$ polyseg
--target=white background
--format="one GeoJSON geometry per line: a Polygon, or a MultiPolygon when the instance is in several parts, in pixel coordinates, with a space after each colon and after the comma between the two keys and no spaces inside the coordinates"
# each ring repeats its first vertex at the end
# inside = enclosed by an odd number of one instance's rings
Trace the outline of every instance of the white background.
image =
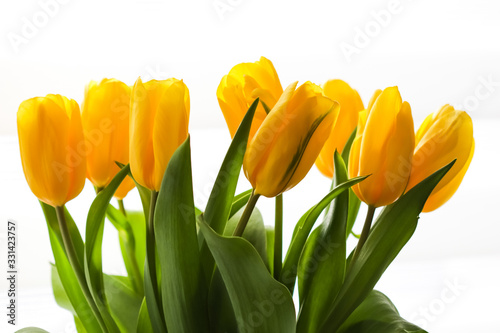
{"type": "MultiPolygon", "coordinates": [[[[40,207],[26,184],[20,165],[16,129],[16,109],[24,99],[49,93],[60,93],[81,102],[85,83],[111,76],[132,85],[139,75],[145,79],[174,77],[185,80],[191,95],[191,123],[195,195],[198,203],[204,203],[229,141],[229,136],[214,93],[220,80],[236,63],[256,61],[262,54],[273,61],[284,87],[294,80],[322,83],[331,77],[344,79],[361,93],[365,106],[374,89],[398,84],[403,98],[411,104],[417,128],[426,115],[447,102],[466,110],[473,117],[476,152],[469,171],[460,189],[450,202],[437,211],[422,215],[416,233],[376,287],[392,299],[403,316],[434,332],[499,332],[500,264],[500,219],[496,211],[500,201],[498,173],[499,168],[500,86],[500,7],[498,1],[431,0],[320,1],[206,0],[202,1],[126,0],[118,1],[46,0],[0,1],[0,221],[0,273],[6,270],[5,228],[8,217],[19,222],[19,328],[34,325],[55,332],[73,332],[72,319],[68,312],[58,308],[51,295],[49,263],[52,259],[47,231],[40,207]],[[217,11],[215,4],[226,9],[217,11]],[[346,54],[346,48],[356,53],[346,54]]],[[[289,242],[292,229],[299,217],[328,191],[329,182],[314,167],[304,181],[285,195],[285,247],[289,242]]],[[[108,273],[123,273],[115,231],[108,224],[104,242],[104,267],[108,273]]],[[[81,196],[67,205],[83,229],[86,211],[94,195],[88,183],[81,196]]],[[[10,332],[15,330],[6,324],[6,280],[0,278],[0,332],[10,332]]],[[[272,200],[261,200],[258,205],[268,222],[272,223],[272,200]]],[[[134,193],[125,200],[128,207],[140,209],[139,197],[134,193]]],[[[240,189],[248,189],[247,181],[242,179],[240,189]]]]}

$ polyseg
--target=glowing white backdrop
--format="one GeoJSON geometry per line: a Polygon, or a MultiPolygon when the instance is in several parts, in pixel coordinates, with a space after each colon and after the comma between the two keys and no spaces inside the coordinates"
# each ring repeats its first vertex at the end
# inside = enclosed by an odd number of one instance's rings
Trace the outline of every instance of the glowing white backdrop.
{"type": "MultiPolygon", "coordinates": [[[[145,79],[174,77],[184,79],[191,93],[191,124],[196,200],[204,202],[230,139],[214,94],[221,77],[239,62],[256,61],[262,54],[273,61],[284,86],[295,80],[322,83],[329,78],[342,78],[358,90],[366,104],[374,89],[398,84],[403,98],[411,103],[416,126],[430,113],[446,102],[469,111],[475,125],[476,153],[462,187],[450,202],[434,213],[424,214],[414,236],[376,287],[393,300],[403,316],[434,332],[482,332],[498,330],[500,259],[500,221],[496,207],[500,202],[499,179],[486,179],[497,174],[500,160],[498,152],[500,117],[500,37],[499,3],[493,0],[465,1],[396,0],[356,1],[291,1],[223,0],[186,1],[148,0],[98,1],[65,0],[1,1],[0,7],[0,217],[2,227],[11,217],[19,222],[19,327],[37,325],[54,332],[72,332],[71,316],[54,303],[50,288],[50,245],[41,210],[26,184],[20,165],[16,129],[16,111],[21,100],[49,93],[61,93],[80,102],[86,82],[112,76],[131,85],[139,75],[145,79]]],[[[295,220],[328,191],[329,181],[313,168],[305,181],[285,195],[286,216],[284,242],[287,247],[295,220]]],[[[114,230],[109,224],[106,229],[104,267],[108,273],[124,272],[114,230]]],[[[81,196],[67,205],[82,228],[93,195],[92,186],[87,186],[81,196]]],[[[263,200],[257,205],[272,224],[272,200],[263,200]]],[[[5,257],[5,226],[0,228],[0,259],[5,257]]],[[[138,195],[134,193],[125,200],[129,207],[140,208],[138,195]]],[[[5,279],[0,279],[0,308],[5,302],[5,279]]],[[[0,332],[12,332],[1,315],[0,332]]],[[[244,191],[249,186],[243,178],[239,188],[244,191]]],[[[0,273],[6,270],[5,260],[0,260],[0,273]]]]}

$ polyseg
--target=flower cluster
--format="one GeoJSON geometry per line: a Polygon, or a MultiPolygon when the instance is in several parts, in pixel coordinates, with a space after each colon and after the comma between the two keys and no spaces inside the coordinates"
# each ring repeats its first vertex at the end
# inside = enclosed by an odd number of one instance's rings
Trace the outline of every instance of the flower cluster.
{"type": "Polygon", "coordinates": [[[420,213],[436,210],[453,196],[463,179],[474,154],[473,124],[467,113],[446,105],[428,116],[415,134],[411,105],[402,99],[398,86],[375,91],[366,107],[357,91],[341,80],[330,80],[320,86],[310,82],[289,84],[284,90],[272,62],[263,57],[258,62],[237,64],[221,79],[216,95],[232,139],[205,209],[194,206],[189,129],[190,95],[185,82],[177,79],[138,81],[131,87],[113,78],[87,84],[81,109],[76,101],[56,94],[22,101],[18,113],[18,133],[22,165],[29,187],[40,201],[47,223],[55,261],[53,282],[55,299],[74,314],[78,332],[168,332],[301,332],[385,332],[422,331],[403,319],[386,296],[372,288],[415,231],[420,213]],[[283,259],[283,194],[302,181],[315,163],[322,174],[332,179],[332,190],[298,220],[288,249],[283,259]],[[103,273],[102,256],[103,229],[106,217],[117,229],[127,276],[113,276],[103,273]],[[94,186],[97,194],[88,212],[84,239],[64,205],[82,192],[86,177],[94,186]],[[366,219],[355,249],[348,256],[347,245],[362,201],[368,206],[366,219]],[[274,226],[266,226],[255,205],[260,196],[276,199],[274,226]],[[122,201],[135,186],[139,192],[144,213],[127,211],[122,201]],[[235,194],[241,168],[252,187],[246,192],[235,194]],[[298,317],[292,295],[297,281],[299,293],[298,317]],[[114,195],[118,199],[119,209],[109,203],[114,195]],[[384,209],[371,225],[378,207],[384,209]],[[314,228],[324,210],[323,222],[314,228]]]}

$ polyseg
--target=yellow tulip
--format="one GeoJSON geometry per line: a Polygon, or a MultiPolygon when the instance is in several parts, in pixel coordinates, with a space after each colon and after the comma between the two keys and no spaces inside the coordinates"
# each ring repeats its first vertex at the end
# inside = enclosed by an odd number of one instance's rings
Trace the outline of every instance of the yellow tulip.
{"type": "Polygon", "coordinates": [[[19,143],[23,170],[31,191],[43,202],[55,207],[63,205],[78,195],[84,187],[86,170],[85,149],[79,106],[74,100],[58,95],[48,95],[44,97],[35,97],[22,102],[17,113],[17,120],[19,143]]]}
{"type": "Polygon", "coordinates": [[[397,87],[390,87],[382,91],[376,91],[366,111],[360,112],[356,137],[351,148],[349,163],[349,177],[353,177],[371,175],[367,179],[352,187],[357,196],[370,206],[377,207],[388,205],[398,199],[403,192],[408,182],[415,143],[414,128],[410,105],[406,102],[403,102],[397,87]]]}
{"type": "Polygon", "coordinates": [[[416,145],[412,165],[412,169],[410,179],[408,186],[408,190],[439,169],[456,159],[456,162],[435,188],[428,199],[422,211],[427,212],[435,210],[449,200],[457,190],[464,177],[473,157],[475,145],[473,135],[473,126],[472,121],[467,112],[456,110],[450,105],[445,105],[438,111],[429,115],[423,122],[416,135],[416,145]]]}
{"type": "Polygon", "coordinates": [[[324,96],[320,87],[307,81],[295,90],[297,83],[289,85],[264,121],[247,148],[243,164],[245,174],[255,190],[256,194],[272,197],[276,196],[292,188],[304,178],[312,166],[329,135],[338,115],[339,104],[324,96]]]}
{"type": "Polygon", "coordinates": [[[327,81],[323,86],[324,94],[331,99],[338,102],[340,105],[339,115],[330,135],[319,155],[316,161],[317,168],[327,177],[332,178],[334,170],[333,160],[335,150],[342,154],[345,144],[356,127],[358,122],[358,113],[364,109],[363,103],[357,91],[353,89],[344,81],[336,79],[327,81]]]}
{"type": "MultiPolygon", "coordinates": [[[[130,102],[130,87],[120,81],[113,79],[105,79],[98,83],[92,80],[86,88],[84,100],[82,107],[82,122],[86,144],[89,148],[87,156],[87,177],[98,189],[107,186],[120,169],[115,162],[119,162],[123,164],[129,164],[129,124],[130,102]]],[[[116,191],[115,197],[122,200],[135,185],[131,178],[127,176],[116,191]]]]}
{"type": "Polygon", "coordinates": [[[188,130],[190,106],[189,92],[187,87],[182,81],[173,78],[159,81],[153,80],[143,83],[139,77],[132,90],[131,102],[130,137],[130,163],[132,175],[138,183],[154,191],[159,191],[164,174],[169,161],[174,152],[188,138],[188,130]]]}
{"type": "MultiPolygon", "coordinates": [[[[219,104],[225,118],[231,137],[234,137],[235,133],[248,109],[255,99],[259,98],[261,103],[265,104],[269,110],[273,108],[283,92],[281,84],[272,62],[264,57],[261,57],[259,61],[252,63],[242,63],[233,67],[228,74],[223,77],[217,89],[217,96],[219,104]]],[[[249,143],[268,114],[265,109],[260,103],[254,115],[249,137],[249,143]]]]}

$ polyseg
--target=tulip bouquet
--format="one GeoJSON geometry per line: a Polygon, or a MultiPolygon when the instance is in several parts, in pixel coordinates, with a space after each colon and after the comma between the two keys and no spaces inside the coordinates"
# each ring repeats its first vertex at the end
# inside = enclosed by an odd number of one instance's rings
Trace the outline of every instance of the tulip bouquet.
{"type": "Polygon", "coordinates": [[[402,318],[387,296],[372,288],[414,233],[420,213],[435,210],[454,195],[468,168],[475,150],[471,117],[447,105],[427,117],[415,135],[410,103],[403,101],[396,86],[376,91],[365,109],[358,92],[341,80],[330,80],[321,87],[310,82],[289,84],[284,91],[272,62],[262,57],[258,62],[237,64],[221,81],[216,94],[232,138],[205,209],[194,206],[189,130],[190,94],[183,81],[175,79],[143,82],[139,78],[132,88],[114,78],[88,84],[81,110],[75,101],[56,94],[23,101],[18,112],[18,132],[23,169],[30,189],[39,198],[46,220],[55,261],[52,272],[53,291],[58,305],[72,312],[78,332],[257,332],[261,333],[294,332],[425,332],[402,318]],[[332,182],[331,190],[296,221],[295,228],[290,244],[283,257],[283,193],[295,187],[315,164],[332,182]],[[106,275],[102,268],[103,232],[106,219],[117,229],[127,276],[106,275]],[[95,187],[96,197],[89,209],[83,237],[65,205],[82,191],[86,177],[95,187]],[[266,227],[255,203],[262,196],[276,200],[274,225],[266,227]],[[123,199],[135,186],[140,195],[144,212],[126,211],[123,199]],[[369,207],[360,236],[352,232],[362,201],[369,207]],[[253,188],[237,195],[236,191],[241,168],[253,188]],[[346,244],[348,237],[360,238],[349,255],[346,244]],[[298,288],[298,304],[291,297],[298,288]],[[114,195],[118,207],[110,203],[114,195]]]}

